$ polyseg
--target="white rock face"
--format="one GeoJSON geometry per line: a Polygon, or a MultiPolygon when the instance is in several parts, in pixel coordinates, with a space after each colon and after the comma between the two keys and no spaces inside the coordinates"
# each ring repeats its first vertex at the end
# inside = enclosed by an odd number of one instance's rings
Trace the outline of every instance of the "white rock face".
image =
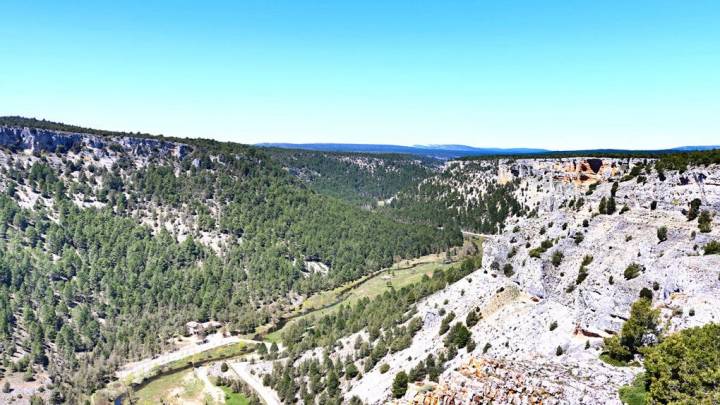
{"type": "MultiPolygon", "coordinates": [[[[627,174],[641,160],[593,159],[529,159],[482,164],[452,161],[444,169],[455,173],[452,179],[465,179],[456,188],[471,200],[489,183],[517,182],[516,198],[530,209],[537,209],[537,216],[508,219],[504,233],[483,242],[483,267],[418,304],[417,313],[425,322],[408,349],[388,355],[358,381],[344,385],[346,399],[356,395],[368,404],[388,403],[393,377],[398,371],[407,371],[430,354],[439,355],[444,349],[443,336],[439,336],[442,309],[456,314],[455,322],[463,322],[469,311],[479,308],[483,318],[471,329],[476,348],[471,354],[462,348],[431,391],[411,388],[400,402],[423,403],[540,403],[619,403],[618,388],[631,382],[640,369],[611,367],[598,359],[603,338],[619,331],[641,289],[648,288],[653,292],[655,306],[660,308],[667,333],[711,322],[720,322],[720,255],[702,255],[702,247],[712,240],[720,240],[720,224],[716,218],[720,207],[720,166],[696,167],[684,173],[666,172],[662,181],[655,170],[641,173],[645,181],[634,178],[620,183],[615,196],[617,210],[611,215],[597,215],[601,197],[610,198],[612,182],[627,174]],[[710,210],[715,216],[711,233],[700,233],[697,220],[688,221],[683,212],[696,197],[702,201],[701,210],[710,210]],[[633,262],[645,268],[636,278],[625,280],[624,271],[633,262]],[[554,245],[536,258],[530,256],[530,251],[548,238],[554,245]],[[578,284],[578,275],[584,256],[593,256],[585,278],[578,284]],[[667,227],[668,240],[659,242],[657,228],[667,227]],[[556,250],[564,255],[557,267],[550,259],[556,250]],[[509,278],[501,271],[506,264],[511,264],[514,272],[509,278]],[[379,363],[391,366],[387,373],[380,374],[379,363]],[[585,201],[580,207],[569,207],[569,201],[585,201]],[[583,236],[576,244],[576,232],[583,236]],[[592,183],[595,190],[588,194],[592,183]]],[[[331,358],[348,355],[347,351],[331,354],[331,358]]],[[[348,348],[351,339],[342,342],[348,348]]]]}

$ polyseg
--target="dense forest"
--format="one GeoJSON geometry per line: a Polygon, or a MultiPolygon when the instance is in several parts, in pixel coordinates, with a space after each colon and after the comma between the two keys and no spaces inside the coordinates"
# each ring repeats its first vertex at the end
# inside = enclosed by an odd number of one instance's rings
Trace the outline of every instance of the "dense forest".
{"type": "Polygon", "coordinates": [[[345,200],[358,205],[374,206],[378,201],[389,199],[399,192],[418,183],[434,174],[440,162],[440,160],[417,156],[386,154],[340,153],[282,149],[273,148],[268,150],[272,158],[288,169],[290,173],[306,182],[316,191],[345,200]]]}
{"type": "Polygon", "coordinates": [[[473,173],[480,171],[497,171],[497,161],[491,162],[481,161],[475,162],[453,163],[439,174],[422,182],[415,186],[402,190],[387,208],[380,210],[391,217],[406,222],[423,223],[448,229],[452,229],[493,234],[502,231],[506,217],[512,215],[523,215],[525,208],[515,197],[514,192],[518,185],[518,181],[502,184],[488,180],[481,184],[473,184],[473,173]]]}
{"type": "MultiPolygon", "coordinates": [[[[364,298],[352,305],[344,305],[332,313],[320,317],[300,320],[288,326],[282,334],[282,339],[287,349],[283,353],[284,358],[275,361],[272,372],[263,376],[263,383],[274,388],[284,403],[296,403],[296,397],[306,404],[314,404],[317,397],[322,404],[362,403],[358,398],[344,398],[339,388],[341,381],[351,381],[371,370],[389,353],[395,353],[410,346],[414,336],[422,327],[424,321],[414,313],[414,307],[417,302],[466,276],[481,265],[481,257],[468,257],[460,264],[443,271],[438,269],[431,276],[424,275],[421,281],[397,290],[390,290],[372,300],[364,298]],[[332,361],[326,354],[342,345],[339,339],[362,330],[368,330],[368,339],[358,336],[352,342],[352,355],[332,361]],[[316,347],[324,348],[322,359],[306,359],[301,361],[299,367],[293,366],[304,351],[316,347]]],[[[409,381],[419,381],[427,377],[436,382],[445,368],[445,363],[455,357],[459,348],[475,346],[465,325],[460,322],[441,331],[446,337],[446,348],[437,358],[431,354],[421,360],[409,371],[409,381]]],[[[443,322],[447,327],[451,319],[449,314],[443,322]]],[[[271,352],[267,355],[271,359],[277,355],[271,352]]],[[[469,317],[468,325],[472,327],[472,321],[469,317]]]]}
{"type": "MultiPolygon", "coordinates": [[[[128,360],[148,357],[169,347],[168,339],[182,332],[186,321],[219,320],[240,333],[249,333],[270,320],[288,301],[288,294],[306,294],[333,287],[389,265],[395,260],[438,252],[463,241],[459,232],[421,224],[405,224],[316,192],[291,176],[262,150],[247,146],[209,141],[193,141],[191,151],[182,157],[162,153],[141,154],[109,138],[103,145],[75,144],[67,151],[34,150],[30,156],[15,150],[0,150],[0,291],[0,339],[4,369],[32,373],[44,367],[57,384],[52,397],[73,402],[103,385],[117,366],[128,360]],[[310,262],[321,263],[328,271],[312,271],[310,262]]],[[[160,150],[168,145],[160,142],[151,146],[160,150]]]]}

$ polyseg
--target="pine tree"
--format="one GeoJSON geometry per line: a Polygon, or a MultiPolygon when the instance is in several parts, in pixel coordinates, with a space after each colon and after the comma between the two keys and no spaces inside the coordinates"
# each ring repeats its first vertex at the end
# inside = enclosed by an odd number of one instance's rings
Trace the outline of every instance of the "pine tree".
{"type": "Polygon", "coordinates": [[[392,387],[392,393],[394,398],[400,398],[404,396],[407,390],[408,386],[408,375],[403,371],[398,372],[395,376],[392,387]]]}

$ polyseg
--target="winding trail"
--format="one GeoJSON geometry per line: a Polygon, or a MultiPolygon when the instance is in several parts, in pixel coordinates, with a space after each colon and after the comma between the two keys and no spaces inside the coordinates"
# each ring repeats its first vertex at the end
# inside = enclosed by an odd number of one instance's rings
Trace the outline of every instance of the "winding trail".
{"type": "Polygon", "coordinates": [[[241,342],[250,343],[254,344],[259,342],[247,339],[243,339],[237,336],[231,336],[225,337],[219,334],[209,335],[207,343],[199,344],[190,344],[175,351],[162,354],[154,358],[148,358],[138,361],[126,364],[121,369],[116,372],[116,377],[122,380],[129,377],[133,378],[142,376],[151,372],[154,368],[163,366],[172,362],[210,350],[224,346],[241,342]]]}
{"type": "Polygon", "coordinates": [[[261,380],[257,376],[252,374],[249,369],[248,364],[243,362],[231,362],[233,363],[228,363],[232,370],[256,392],[266,405],[281,405],[281,402],[276,392],[270,388],[263,385],[261,380]]]}
{"type": "Polygon", "coordinates": [[[208,392],[214,401],[221,404],[225,402],[225,395],[222,389],[215,385],[211,382],[208,376],[208,366],[202,366],[194,369],[195,376],[200,379],[204,384],[206,392],[208,392]]]}

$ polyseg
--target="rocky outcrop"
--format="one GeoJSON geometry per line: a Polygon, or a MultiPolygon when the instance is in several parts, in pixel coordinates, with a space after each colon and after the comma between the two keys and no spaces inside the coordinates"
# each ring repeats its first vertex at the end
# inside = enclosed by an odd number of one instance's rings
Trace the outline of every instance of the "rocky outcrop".
{"type": "Polygon", "coordinates": [[[408,349],[387,355],[381,362],[391,367],[385,375],[373,368],[349,388],[348,397],[356,395],[369,404],[388,403],[392,379],[386,376],[409,370],[431,353],[436,357],[446,349],[439,331],[441,313],[455,313],[455,322],[462,322],[470,311],[477,310],[483,317],[470,329],[476,346],[471,352],[461,348],[454,359],[447,362],[439,384],[419,383],[399,403],[428,404],[542,403],[547,404],[618,404],[618,389],[632,381],[639,368],[610,366],[599,360],[604,338],[618,332],[629,315],[629,309],[644,287],[653,292],[655,306],[660,309],[665,333],[720,320],[719,283],[720,255],[702,255],[702,247],[712,240],[720,240],[720,166],[692,167],[684,172],[644,170],[637,176],[629,175],[635,166],[645,162],[635,159],[560,158],[447,163],[444,175],[428,181],[447,181],[467,200],[475,198],[491,183],[515,183],[515,198],[534,214],[508,218],[504,233],[484,239],[482,268],[418,303],[417,313],[425,322],[408,349]],[[710,211],[714,217],[710,233],[699,232],[697,220],[689,221],[683,212],[695,198],[702,200],[701,209],[710,211]],[[610,198],[615,180],[619,182],[615,193],[616,211],[610,215],[598,213],[600,200],[610,198]],[[626,279],[623,271],[633,262],[644,268],[637,277],[626,279]],[[545,240],[552,244],[545,252],[530,253],[545,240]],[[659,242],[656,229],[667,227],[667,239],[659,242]],[[580,277],[580,269],[586,255],[593,258],[580,277]],[[552,262],[553,253],[562,252],[562,260],[552,262]],[[513,272],[504,273],[504,265],[512,265],[513,272]]]}
{"type": "Polygon", "coordinates": [[[0,126],[0,145],[14,151],[21,151],[26,150],[32,153],[46,152],[53,153],[57,152],[62,153],[81,150],[87,148],[104,151],[109,148],[120,148],[135,156],[146,157],[150,156],[173,157],[182,159],[192,151],[190,146],[158,139],[131,137],[115,137],[47,130],[43,129],[0,126]]]}
{"type": "Polygon", "coordinates": [[[613,370],[606,366],[599,365],[597,369],[582,369],[538,359],[534,361],[520,361],[508,362],[482,358],[472,358],[447,376],[434,389],[414,394],[408,402],[415,405],[436,404],[577,404],[621,403],[615,397],[614,387],[608,386],[608,373],[614,374],[613,379],[630,381],[633,372],[620,369],[613,370]]]}

